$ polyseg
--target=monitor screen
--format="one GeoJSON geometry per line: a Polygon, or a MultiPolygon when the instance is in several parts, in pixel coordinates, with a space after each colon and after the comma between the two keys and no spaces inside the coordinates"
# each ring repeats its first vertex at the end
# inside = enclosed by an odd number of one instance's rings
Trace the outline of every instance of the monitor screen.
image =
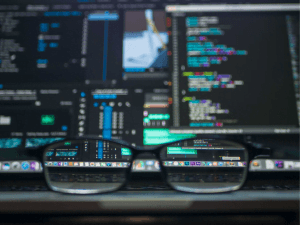
{"type": "Polygon", "coordinates": [[[201,134],[205,133],[222,134],[255,134],[278,133],[299,133],[300,104],[299,91],[299,5],[289,4],[274,4],[248,5],[237,5],[167,6],[167,25],[170,36],[170,70],[172,77],[172,108],[171,112],[172,124],[171,132],[201,134]]]}
{"type": "MultiPolygon", "coordinates": [[[[293,133],[298,132],[300,107],[299,100],[299,5],[288,5],[268,4],[262,11],[245,5],[239,10],[232,10],[233,6],[224,7],[219,10],[210,5],[192,5],[199,1],[185,3],[178,0],[178,5],[174,8],[174,0],[138,2],[133,0],[1,0],[0,8],[0,150],[14,152],[25,148],[36,147],[73,137],[98,137],[108,139],[122,139],[136,146],[152,146],[164,143],[198,136],[203,133],[235,133],[252,134],[293,133]]],[[[31,161],[28,161],[23,168],[30,168],[31,161]]]]}

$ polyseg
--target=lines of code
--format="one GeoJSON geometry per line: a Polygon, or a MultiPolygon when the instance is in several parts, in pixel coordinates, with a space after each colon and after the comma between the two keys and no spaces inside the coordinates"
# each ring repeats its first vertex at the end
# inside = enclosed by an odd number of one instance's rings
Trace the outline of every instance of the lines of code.
{"type": "Polygon", "coordinates": [[[229,47],[224,44],[214,44],[214,37],[217,36],[224,35],[227,33],[219,27],[206,27],[210,25],[218,26],[219,21],[219,17],[186,17],[186,25],[187,29],[186,33],[187,39],[187,65],[190,67],[209,67],[214,64],[220,64],[227,61],[230,56],[234,55],[238,55],[242,56],[248,54],[247,50],[237,50],[233,47],[229,47]]]}
{"type": "Polygon", "coordinates": [[[190,111],[189,116],[191,121],[210,121],[208,122],[194,122],[190,123],[191,128],[192,127],[222,127],[224,123],[218,122],[213,122],[217,120],[215,115],[222,114],[228,114],[230,110],[226,109],[222,109],[220,103],[214,103],[210,100],[208,99],[206,100],[190,100],[189,103],[190,111]]]}
{"type": "MultiPolygon", "coordinates": [[[[248,51],[243,49],[237,49],[222,42],[222,39],[218,38],[226,35],[230,35],[230,26],[226,25],[220,23],[219,17],[213,16],[212,17],[204,16],[200,17],[185,17],[186,27],[186,44],[187,66],[189,68],[198,68],[198,71],[186,71],[182,72],[182,76],[187,79],[188,88],[184,91],[188,94],[192,94],[196,92],[211,92],[215,89],[234,89],[245,84],[243,80],[233,80],[235,74],[225,73],[220,73],[217,71],[203,71],[204,68],[209,68],[213,66],[218,66],[230,60],[235,60],[230,57],[244,57],[248,55],[248,51]]],[[[190,127],[223,127],[223,121],[218,117],[222,114],[228,115],[230,113],[229,109],[221,109],[221,102],[216,102],[211,99],[199,99],[200,96],[189,97],[183,97],[182,102],[188,102],[189,112],[190,127]]],[[[229,120],[233,123],[237,123],[237,119],[229,120]]]]}
{"type": "MultiPolygon", "coordinates": [[[[287,24],[289,17],[283,14],[260,12],[184,12],[171,12],[168,18],[169,24],[171,59],[170,64],[172,79],[172,111],[169,119],[173,122],[170,133],[240,133],[247,132],[252,133],[275,132],[287,125],[289,131],[298,124],[296,115],[295,94],[293,94],[292,71],[290,57],[294,57],[295,48],[290,50],[288,46],[292,48],[295,37],[288,34],[287,24]],[[283,103],[289,110],[283,110],[282,105],[283,103]]],[[[297,64],[292,61],[292,66],[297,64]]]]}
{"type": "Polygon", "coordinates": [[[191,92],[209,92],[213,90],[211,89],[224,88],[235,88],[239,85],[243,85],[245,83],[241,80],[232,80],[232,76],[229,74],[218,74],[217,71],[206,71],[202,72],[183,72],[183,76],[188,78],[188,91],[191,92]]]}

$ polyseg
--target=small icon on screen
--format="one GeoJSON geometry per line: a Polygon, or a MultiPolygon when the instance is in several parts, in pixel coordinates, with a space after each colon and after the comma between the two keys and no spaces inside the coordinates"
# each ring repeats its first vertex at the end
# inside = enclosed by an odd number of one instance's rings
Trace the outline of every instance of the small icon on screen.
{"type": "Polygon", "coordinates": [[[253,161],[252,165],[255,167],[260,167],[260,162],[258,161],[253,161]]]}
{"type": "Polygon", "coordinates": [[[55,116],[53,115],[42,115],[41,118],[41,125],[54,125],[55,120],[55,116]]]}
{"type": "MultiPolygon", "coordinates": [[[[6,162],[7,163],[3,163],[2,168],[2,169],[6,171],[10,169],[10,163],[6,162]]],[[[23,167],[22,168],[24,171],[23,167]]],[[[29,166],[28,165],[28,167],[29,167],[29,166]]],[[[28,168],[27,167],[27,169],[28,169],[28,168]]]]}
{"type": "MultiPolygon", "coordinates": [[[[136,165],[136,169],[139,170],[144,170],[145,168],[145,163],[142,161],[138,161],[138,163],[136,165]]],[[[166,163],[166,162],[165,161],[165,163],[166,163]]]]}
{"type": "Polygon", "coordinates": [[[283,161],[275,161],[275,165],[276,167],[281,169],[282,167],[283,169],[284,164],[283,166],[283,161]]]}
{"type": "Polygon", "coordinates": [[[30,165],[30,169],[34,171],[35,169],[36,171],[37,163],[35,162],[31,162],[30,165]]]}
{"type": "Polygon", "coordinates": [[[190,164],[191,166],[195,166],[196,164],[196,163],[192,161],[191,163],[190,161],[190,164]]]}
{"type": "Polygon", "coordinates": [[[13,162],[11,165],[12,170],[19,170],[21,166],[19,162],[13,162]]]}
{"type": "Polygon", "coordinates": [[[293,169],[294,167],[294,162],[292,161],[284,161],[284,165],[285,169],[293,169]]]}
{"type": "Polygon", "coordinates": [[[62,132],[63,131],[67,131],[68,130],[68,126],[64,125],[61,127],[62,132]]]}
{"type": "Polygon", "coordinates": [[[189,166],[190,164],[190,162],[189,161],[185,161],[184,164],[185,166],[189,166]]]}
{"type": "Polygon", "coordinates": [[[196,162],[196,166],[201,166],[201,162],[196,162]]]}

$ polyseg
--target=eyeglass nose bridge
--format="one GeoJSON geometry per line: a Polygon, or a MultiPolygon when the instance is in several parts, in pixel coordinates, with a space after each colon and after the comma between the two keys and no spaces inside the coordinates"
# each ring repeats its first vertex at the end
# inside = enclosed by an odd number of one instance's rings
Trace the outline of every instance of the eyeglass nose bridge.
{"type": "Polygon", "coordinates": [[[164,147],[160,147],[155,149],[149,150],[140,150],[132,149],[132,155],[131,164],[127,171],[127,180],[125,185],[124,183],[124,186],[128,184],[129,181],[130,183],[130,175],[131,177],[133,171],[145,171],[145,169],[141,169],[139,164],[140,162],[145,163],[144,161],[154,161],[154,168],[158,171],[156,172],[160,172],[162,180],[166,186],[172,187],[168,184],[167,179],[167,173],[166,168],[162,166],[163,161],[161,159],[160,155],[163,148],[164,147]]]}

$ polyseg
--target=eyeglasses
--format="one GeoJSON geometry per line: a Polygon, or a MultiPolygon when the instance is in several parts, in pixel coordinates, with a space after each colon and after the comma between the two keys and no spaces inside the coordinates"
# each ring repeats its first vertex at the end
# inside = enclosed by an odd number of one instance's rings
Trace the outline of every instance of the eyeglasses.
{"type": "Polygon", "coordinates": [[[51,190],[64,193],[81,194],[95,194],[116,191],[125,186],[129,178],[134,161],[141,153],[151,153],[159,162],[162,176],[167,185],[176,190],[185,192],[196,193],[217,193],[237,190],[241,188],[246,179],[248,168],[248,151],[244,144],[226,140],[212,139],[189,139],[162,145],[152,149],[134,147],[127,143],[122,141],[115,141],[100,139],[74,139],[55,143],[44,147],[41,156],[44,168],[44,173],[47,184],[51,190]]]}

